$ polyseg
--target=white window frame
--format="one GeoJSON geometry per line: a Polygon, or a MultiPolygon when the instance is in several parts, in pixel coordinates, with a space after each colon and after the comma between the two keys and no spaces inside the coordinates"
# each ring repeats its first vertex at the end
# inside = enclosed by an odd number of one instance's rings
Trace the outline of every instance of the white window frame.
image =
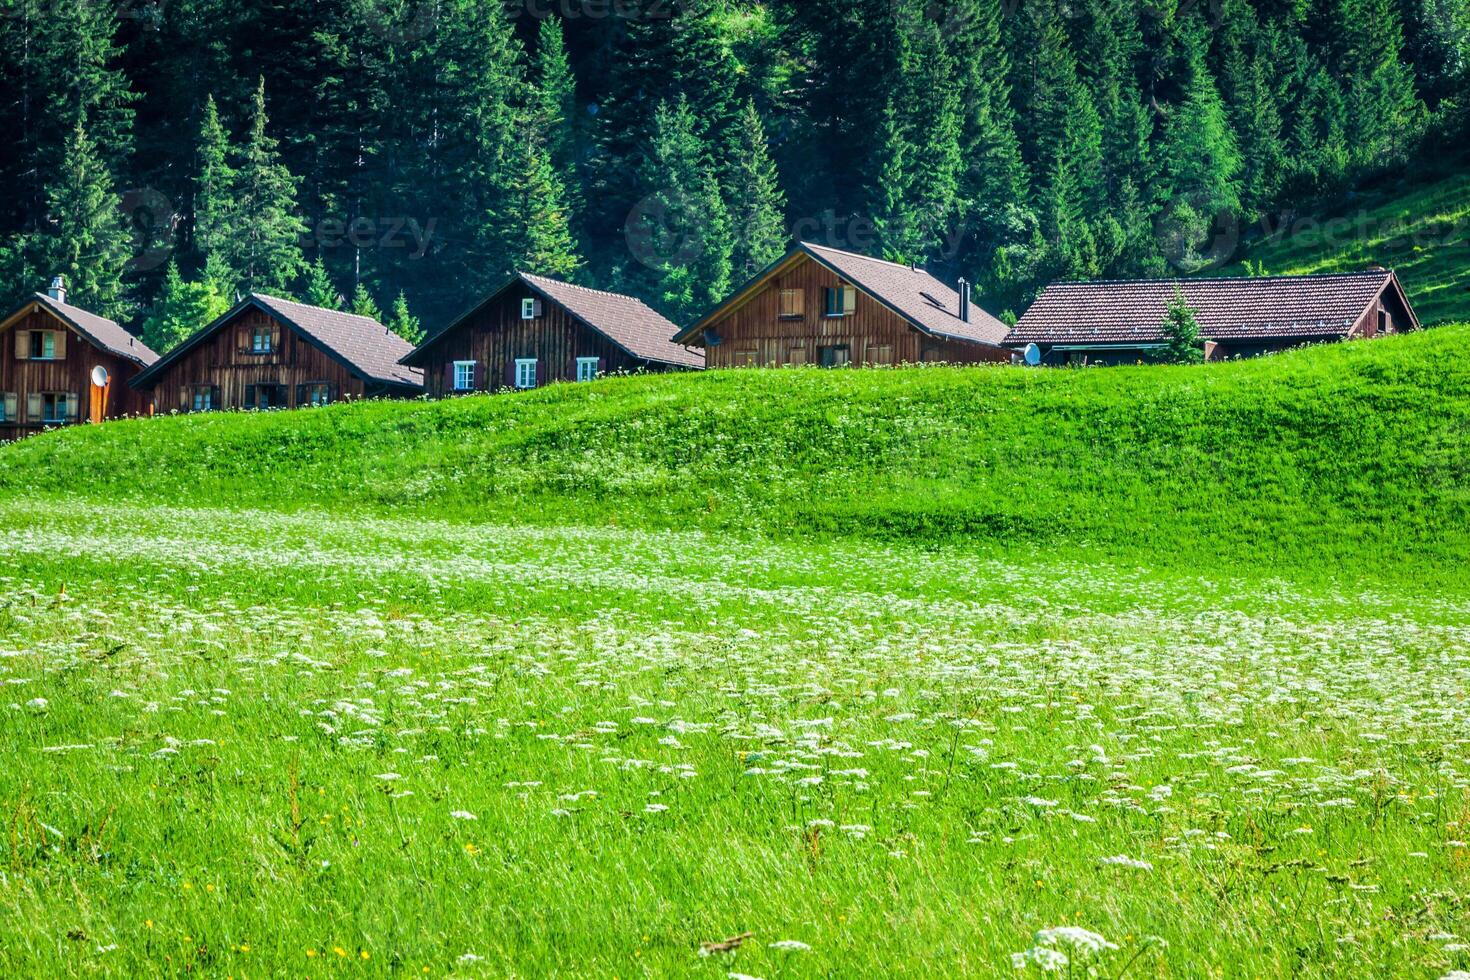
{"type": "Polygon", "coordinates": [[[453,361],[454,373],[453,380],[453,391],[473,391],[475,387],[475,377],[478,362],[471,360],[467,361],[453,361]],[[461,384],[464,372],[467,372],[467,384],[461,384]]]}
{"type": "Polygon", "coordinates": [[[537,387],[537,369],[538,361],[533,358],[517,358],[515,362],[515,388],[519,390],[529,390],[537,387]]]}
{"type": "Polygon", "coordinates": [[[534,320],[539,318],[541,314],[541,304],[540,300],[533,297],[522,299],[521,320],[534,320]]]}
{"type": "Polygon", "coordinates": [[[218,407],[213,404],[213,385],[193,385],[191,392],[190,403],[192,412],[202,412],[213,411],[218,407]]]}
{"type": "Polygon", "coordinates": [[[576,378],[578,382],[591,381],[598,377],[600,361],[599,357],[577,357],[576,362],[576,378]]]}
{"type": "Polygon", "coordinates": [[[305,404],[297,407],[323,407],[331,404],[332,400],[331,384],[327,382],[308,382],[303,385],[306,395],[305,404]],[[319,391],[321,397],[317,397],[319,391]]]}

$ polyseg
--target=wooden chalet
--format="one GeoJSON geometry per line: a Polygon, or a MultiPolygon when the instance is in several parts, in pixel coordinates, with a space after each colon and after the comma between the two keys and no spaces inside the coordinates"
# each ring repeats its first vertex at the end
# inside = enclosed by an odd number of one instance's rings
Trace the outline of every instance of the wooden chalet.
{"type": "Polygon", "coordinates": [[[132,381],[137,390],[153,393],[155,410],[190,412],[228,409],[261,410],[319,406],[345,399],[380,397],[415,397],[423,393],[421,373],[398,363],[412,345],[373,319],[255,293],[158,360],[132,381]]]}
{"type": "Polygon", "coordinates": [[[64,279],[58,276],[48,291],[34,296],[0,322],[0,440],[13,440],[51,427],[147,413],[149,398],[129,387],[129,381],[157,360],[158,356],[119,324],[68,304],[64,279]]]}
{"type": "Polygon", "coordinates": [[[1149,360],[1164,343],[1162,329],[1170,302],[1178,289],[1194,312],[1208,360],[1255,356],[1309,344],[1371,338],[1418,329],[1420,324],[1394,272],[1377,267],[1356,273],[1238,278],[1081,282],[1054,283],[1045,289],[1005,340],[1009,347],[1021,351],[1034,344],[1041,364],[1131,364],[1149,360]]]}
{"type": "Polygon", "coordinates": [[[1002,345],[1009,328],[972,302],[968,284],[961,280],[956,290],[921,269],[803,242],[674,339],[679,343],[704,347],[710,368],[819,365],[823,367],[874,366],[924,362],[1009,362],[1012,354],[1002,345]]]}
{"type": "Polygon", "coordinates": [[[438,396],[510,389],[530,389],[556,382],[587,381],[611,372],[693,370],[703,368],[704,356],[671,342],[676,326],[636,298],[592,289],[519,272],[502,287],[406,356],[401,363],[423,369],[428,394],[438,396]]]}

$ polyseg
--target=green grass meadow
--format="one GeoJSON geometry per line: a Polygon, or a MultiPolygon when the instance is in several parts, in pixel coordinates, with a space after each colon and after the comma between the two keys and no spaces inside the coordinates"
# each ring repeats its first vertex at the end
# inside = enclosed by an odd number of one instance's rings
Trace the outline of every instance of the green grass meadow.
{"type": "Polygon", "coordinates": [[[1467,327],[1208,367],[1037,372],[999,369],[749,372],[627,379],[438,403],[345,405],[310,412],[153,419],[47,434],[0,451],[0,977],[808,977],[1080,975],[1084,977],[1443,976],[1470,967],[1470,528],[1467,327]]]}

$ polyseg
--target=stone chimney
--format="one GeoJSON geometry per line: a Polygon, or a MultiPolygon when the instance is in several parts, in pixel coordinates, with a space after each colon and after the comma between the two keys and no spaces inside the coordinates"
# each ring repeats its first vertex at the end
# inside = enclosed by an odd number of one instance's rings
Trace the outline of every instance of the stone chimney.
{"type": "Polygon", "coordinates": [[[66,303],[67,289],[65,277],[61,275],[57,275],[53,279],[46,294],[52,299],[62,303],[66,303]]]}
{"type": "Polygon", "coordinates": [[[958,281],[959,305],[959,319],[965,323],[970,323],[971,289],[969,282],[963,277],[958,281]]]}

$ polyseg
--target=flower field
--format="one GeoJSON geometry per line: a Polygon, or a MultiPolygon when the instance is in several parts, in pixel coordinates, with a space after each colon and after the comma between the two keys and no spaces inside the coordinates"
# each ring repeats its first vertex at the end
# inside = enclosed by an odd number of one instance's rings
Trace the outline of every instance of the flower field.
{"type": "Polygon", "coordinates": [[[1078,976],[1447,975],[1470,967],[1470,598],[1452,589],[1295,584],[1279,578],[1149,571],[1130,565],[862,541],[760,540],[710,532],[439,523],[428,519],[11,500],[0,506],[0,976],[686,976],[697,977],[1078,976]]]}

